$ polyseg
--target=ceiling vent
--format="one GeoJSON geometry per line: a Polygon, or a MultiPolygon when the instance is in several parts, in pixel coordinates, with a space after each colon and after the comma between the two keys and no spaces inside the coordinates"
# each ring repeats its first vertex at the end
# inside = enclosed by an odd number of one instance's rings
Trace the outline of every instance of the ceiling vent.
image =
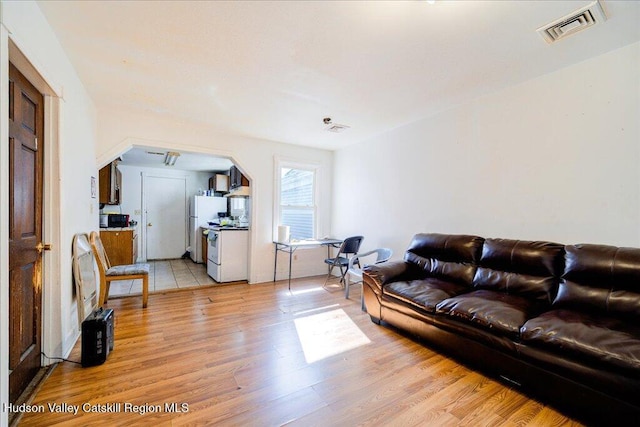
{"type": "Polygon", "coordinates": [[[606,15],[599,0],[597,0],[584,7],[545,26],[536,30],[545,40],[549,44],[553,43],[568,36],[576,33],[596,24],[606,21],[606,15]]]}

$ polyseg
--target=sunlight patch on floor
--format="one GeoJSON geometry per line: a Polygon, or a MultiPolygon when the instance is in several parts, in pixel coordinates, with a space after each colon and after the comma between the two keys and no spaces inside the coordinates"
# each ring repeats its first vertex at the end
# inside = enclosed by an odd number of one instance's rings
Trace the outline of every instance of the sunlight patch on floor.
{"type": "Polygon", "coordinates": [[[316,292],[324,291],[324,289],[321,285],[317,287],[299,290],[291,290],[289,294],[293,296],[297,295],[306,294],[316,292]]]}
{"type": "Polygon", "coordinates": [[[329,305],[312,309],[301,311],[294,313],[295,316],[300,316],[307,315],[314,312],[325,311],[330,308],[334,307],[338,307],[341,305],[337,304],[331,304],[333,305],[329,305]]]}
{"type": "Polygon", "coordinates": [[[353,349],[371,342],[367,337],[349,317],[342,309],[338,309],[299,318],[294,320],[299,339],[302,346],[307,363],[312,363],[353,349]]]}

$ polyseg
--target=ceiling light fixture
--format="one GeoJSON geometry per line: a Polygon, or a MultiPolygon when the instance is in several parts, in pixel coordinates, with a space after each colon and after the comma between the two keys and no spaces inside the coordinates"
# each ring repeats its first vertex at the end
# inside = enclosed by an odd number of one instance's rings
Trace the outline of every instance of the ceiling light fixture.
{"type": "Polygon", "coordinates": [[[164,164],[167,166],[174,166],[180,154],[179,152],[175,152],[171,151],[166,153],[164,160],[164,164]]]}
{"type": "Polygon", "coordinates": [[[338,133],[350,128],[350,127],[346,125],[338,124],[333,123],[331,118],[326,116],[323,120],[323,124],[327,125],[324,129],[330,132],[338,133]]]}

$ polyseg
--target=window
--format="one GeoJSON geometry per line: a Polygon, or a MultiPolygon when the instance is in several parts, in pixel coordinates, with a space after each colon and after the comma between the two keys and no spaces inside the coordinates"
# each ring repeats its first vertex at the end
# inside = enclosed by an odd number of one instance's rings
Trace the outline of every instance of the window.
{"type": "Polygon", "coordinates": [[[278,217],[279,221],[279,225],[288,225],[290,228],[290,235],[292,239],[301,239],[314,238],[316,233],[316,172],[314,168],[292,167],[281,165],[279,168],[279,213],[278,217]]]}

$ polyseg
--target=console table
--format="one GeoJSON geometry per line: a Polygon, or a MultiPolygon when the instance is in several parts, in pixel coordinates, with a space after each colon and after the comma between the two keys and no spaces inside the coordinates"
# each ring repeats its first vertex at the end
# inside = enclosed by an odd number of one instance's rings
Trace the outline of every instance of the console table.
{"type": "Polygon", "coordinates": [[[328,238],[325,239],[316,239],[294,240],[287,242],[281,242],[273,241],[275,248],[274,273],[274,282],[276,281],[277,265],[278,252],[284,252],[289,254],[288,286],[290,291],[291,279],[292,256],[296,249],[303,247],[308,247],[327,246],[327,258],[330,258],[330,247],[339,247],[343,240],[328,238]]]}

